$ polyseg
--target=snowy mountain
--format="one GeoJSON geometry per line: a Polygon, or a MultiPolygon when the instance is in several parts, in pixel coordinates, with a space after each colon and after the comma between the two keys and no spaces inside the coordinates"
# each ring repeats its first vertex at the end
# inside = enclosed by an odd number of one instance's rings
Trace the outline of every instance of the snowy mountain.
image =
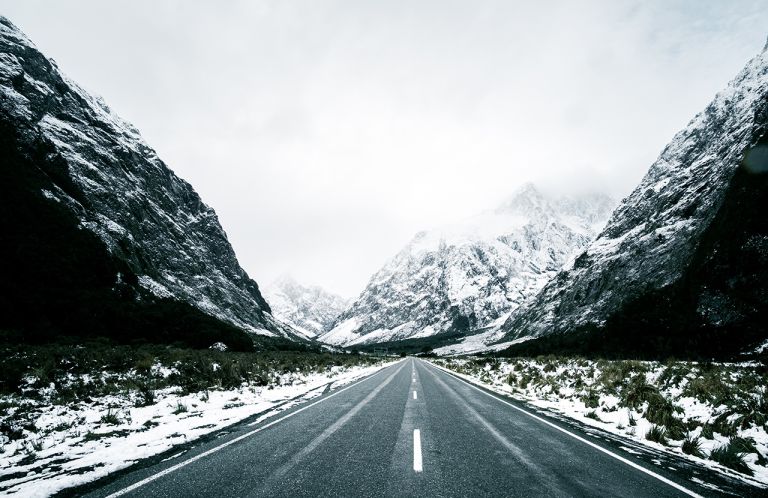
{"type": "Polygon", "coordinates": [[[329,292],[318,286],[304,286],[295,281],[291,276],[283,275],[264,289],[264,295],[272,310],[273,316],[309,337],[314,337],[328,330],[335,320],[349,304],[348,300],[329,292]]]}
{"type": "Polygon", "coordinates": [[[322,342],[338,345],[366,344],[432,336],[443,333],[463,334],[488,325],[503,317],[537,291],[574,255],[591,241],[607,217],[614,203],[605,195],[590,195],[579,197],[555,197],[544,194],[531,184],[527,184],[496,209],[478,215],[455,225],[418,233],[408,245],[378,271],[358,298],[335,322],[333,329],[319,337],[322,342]]]}
{"type": "Polygon", "coordinates": [[[1,304],[6,327],[21,328],[38,319],[39,333],[80,333],[82,328],[103,327],[105,336],[123,328],[125,334],[175,334],[179,337],[186,333],[207,335],[222,328],[220,321],[253,334],[300,339],[292,330],[273,319],[257,285],[240,266],[213,209],[204,204],[191,186],[172,172],[143,140],[138,131],[111,111],[101,99],[93,97],[61,73],[55,63],[39,52],[28,38],[5,18],[0,17],[0,119],[3,165],[2,194],[3,204],[2,231],[7,240],[2,256],[13,276],[4,273],[1,304]]]}
{"type": "Polygon", "coordinates": [[[644,353],[722,355],[759,344],[767,335],[768,311],[768,217],[764,216],[768,200],[768,44],[707,107],[670,141],[634,192],[615,210],[602,234],[576,260],[573,267],[562,271],[532,300],[516,310],[501,329],[505,340],[547,336],[546,340],[528,341],[523,348],[628,351],[644,353]]]}

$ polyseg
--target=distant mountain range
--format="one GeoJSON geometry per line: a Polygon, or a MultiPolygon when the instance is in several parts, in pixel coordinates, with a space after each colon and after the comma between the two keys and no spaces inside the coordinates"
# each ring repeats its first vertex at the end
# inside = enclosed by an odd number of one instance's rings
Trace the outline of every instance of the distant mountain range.
{"type": "Polygon", "coordinates": [[[0,232],[3,242],[0,246],[0,339],[43,342],[65,338],[101,338],[130,343],[150,342],[203,347],[222,341],[232,349],[317,347],[317,341],[352,348],[421,343],[442,353],[503,349],[506,354],[578,353],[646,357],[731,357],[745,351],[768,351],[768,191],[768,45],[667,145],[635,191],[611,214],[614,202],[605,195],[557,196],[528,183],[495,209],[454,224],[419,233],[372,277],[364,291],[350,303],[319,288],[302,286],[286,276],[270,286],[265,299],[256,283],[243,271],[213,209],[205,205],[193,188],[169,169],[133,127],[69,79],[5,18],[0,17],[0,232]]]}
{"type": "Polygon", "coordinates": [[[138,131],[111,111],[101,99],[93,97],[61,73],[55,63],[39,52],[31,41],[5,18],[0,17],[0,182],[0,260],[4,266],[0,284],[0,330],[16,333],[26,340],[44,340],[66,336],[101,336],[127,341],[179,342],[201,347],[220,341],[247,349],[270,338],[303,342],[306,338],[274,319],[257,285],[240,266],[213,209],[204,204],[192,187],[173,173],[141,137],[138,131]]]}
{"type": "Polygon", "coordinates": [[[335,320],[349,304],[347,300],[318,286],[305,286],[299,283],[291,276],[283,275],[265,288],[264,295],[272,310],[273,316],[300,332],[308,337],[314,337],[328,330],[335,320]]]}
{"type": "Polygon", "coordinates": [[[444,335],[460,336],[474,330],[492,325],[537,292],[558,270],[593,239],[609,215],[614,202],[605,195],[563,196],[548,195],[528,183],[494,210],[482,213],[454,225],[420,233],[374,275],[359,297],[339,316],[330,330],[319,337],[320,341],[343,346],[352,346],[444,335]]]}

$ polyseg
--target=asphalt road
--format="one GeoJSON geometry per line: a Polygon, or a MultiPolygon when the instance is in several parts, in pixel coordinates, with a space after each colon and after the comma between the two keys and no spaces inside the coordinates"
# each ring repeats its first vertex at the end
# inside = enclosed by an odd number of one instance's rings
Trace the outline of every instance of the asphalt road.
{"type": "Polygon", "coordinates": [[[694,475],[689,464],[634,449],[571,424],[537,414],[523,405],[478,388],[422,360],[408,358],[350,386],[329,393],[253,426],[246,424],[220,438],[199,445],[176,458],[147,465],[99,483],[87,496],[166,496],[170,497],[291,496],[399,496],[460,497],[474,496],[600,496],[619,497],[720,495],[708,483],[741,495],[753,493],[750,487],[724,480],[713,473],[694,475]]]}

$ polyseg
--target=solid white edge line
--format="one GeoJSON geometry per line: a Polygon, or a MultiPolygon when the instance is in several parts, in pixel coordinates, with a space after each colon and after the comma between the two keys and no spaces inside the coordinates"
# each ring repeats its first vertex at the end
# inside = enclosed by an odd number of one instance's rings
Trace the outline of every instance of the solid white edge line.
{"type": "Polygon", "coordinates": [[[414,429],[413,436],[414,442],[413,447],[414,455],[413,464],[413,468],[415,472],[422,472],[423,470],[420,431],[419,429],[414,429]]]}
{"type": "Polygon", "coordinates": [[[398,364],[400,362],[396,362],[389,366],[381,369],[323,398],[262,426],[244,434],[177,464],[113,493],[108,495],[107,498],[119,497],[173,472],[240,441],[308,409],[333,397],[369,379],[390,367],[398,364]]]}
{"type": "Polygon", "coordinates": [[[592,447],[617,460],[658,480],[690,496],[698,498],[703,498],[702,496],[687,488],[650,470],[604,448],[555,424],[529,412],[501,398],[478,387],[473,383],[461,377],[455,375],[449,370],[427,361],[429,365],[444,371],[453,377],[464,382],[471,387],[492,398],[511,407],[516,410],[553,428],[575,439],[592,447]]]}

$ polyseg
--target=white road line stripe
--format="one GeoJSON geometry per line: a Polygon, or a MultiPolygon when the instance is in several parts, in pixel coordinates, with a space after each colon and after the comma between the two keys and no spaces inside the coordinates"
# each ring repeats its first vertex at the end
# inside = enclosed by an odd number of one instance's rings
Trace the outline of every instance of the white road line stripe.
{"type": "Polygon", "coordinates": [[[415,391],[413,391],[413,399],[416,400],[417,398],[417,392],[415,391]]]}
{"type": "Polygon", "coordinates": [[[385,368],[376,372],[345,387],[326,397],[312,403],[271,422],[265,425],[215,447],[166,469],[107,496],[107,498],[112,498],[121,496],[137,489],[146,484],[158,479],[190,464],[238,442],[278,423],[306,410],[335,396],[365,381],[370,379],[389,368],[385,368]]]}
{"type": "MultiPolygon", "coordinates": [[[[451,374],[451,372],[445,371],[455,378],[464,382],[469,386],[494,399],[509,406],[514,409],[555,429],[581,442],[590,446],[615,459],[660,481],[680,491],[689,496],[700,498],[704,497],[686,488],[681,485],[627,459],[581,437],[557,425],[527,411],[478,387],[465,379],[451,374]]],[[[443,368],[426,361],[432,367],[444,370],[443,368]]]]}
{"type": "Polygon", "coordinates": [[[422,472],[423,470],[420,431],[419,429],[414,429],[413,437],[414,439],[414,443],[413,447],[414,449],[414,453],[413,468],[415,472],[422,472]]]}

